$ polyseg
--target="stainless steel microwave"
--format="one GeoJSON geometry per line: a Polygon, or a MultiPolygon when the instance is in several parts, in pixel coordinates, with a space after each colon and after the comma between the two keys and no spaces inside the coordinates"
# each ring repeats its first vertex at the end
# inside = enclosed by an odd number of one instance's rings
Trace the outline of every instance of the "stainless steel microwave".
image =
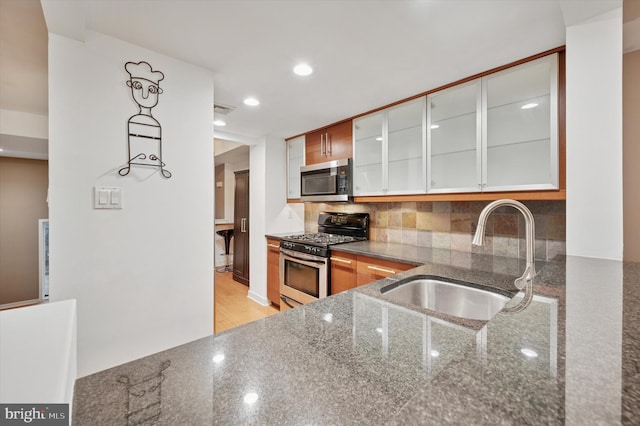
{"type": "Polygon", "coordinates": [[[301,167],[301,201],[318,202],[346,202],[352,200],[352,159],[343,159],[301,167]]]}

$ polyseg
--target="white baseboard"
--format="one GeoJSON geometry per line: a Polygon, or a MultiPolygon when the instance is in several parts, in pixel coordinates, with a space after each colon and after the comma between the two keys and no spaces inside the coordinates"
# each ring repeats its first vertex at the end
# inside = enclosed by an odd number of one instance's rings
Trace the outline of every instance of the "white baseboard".
{"type": "Polygon", "coordinates": [[[261,296],[250,290],[249,289],[247,296],[250,299],[259,304],[263,306],[270,306],[270,303],[271,304],[269,300],[261,296]]]}

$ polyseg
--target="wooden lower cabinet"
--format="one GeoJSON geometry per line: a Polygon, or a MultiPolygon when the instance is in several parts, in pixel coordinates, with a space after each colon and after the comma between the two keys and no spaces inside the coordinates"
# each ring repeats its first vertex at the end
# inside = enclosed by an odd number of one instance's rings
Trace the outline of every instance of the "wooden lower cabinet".
{"type": "Polygon", "coordinates": [[[330,293],[334,294],[351,289],[356,287],[357,263],[357,256],[353,254],[341,252],[332,252],[330,259],[330,269],[331,273],[330,282],[330,293]]]}
{"type": "Polygon", "coordinates": [[[280,305],[280,292],[279,288],[280,270],[280,257],[279,240],[267,238],[267,298],[272,304],[279,307],[280,305]]]}
{"type": "Polygon", "coordinates": [[[359,286],[363,285],[388,277],[397,273],[411,269],[415,267],[415,265],[408,264],[364,256],[357,256],[357,280],[356,285],[359,286]]]}
{"type": "Polygon", "coordinates": [[[330,261],[331,259],[331,294],[335,294],[388,277],[394,274],[414,268],[415,265],[408,264],[380,259],[371,257],[336,251],[332,251],[330,261]]]}

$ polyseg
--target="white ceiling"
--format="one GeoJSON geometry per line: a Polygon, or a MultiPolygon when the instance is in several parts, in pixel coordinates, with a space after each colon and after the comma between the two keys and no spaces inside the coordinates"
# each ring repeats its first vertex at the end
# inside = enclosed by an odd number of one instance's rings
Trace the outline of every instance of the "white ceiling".
{"type": "MultiPolygon", "coordinates": [[[[215,102],[237,107],[224,118],[227,123],[222,135],[232,140],[249,140],[266,135],[287,137],[308,131],[491,68],[565,44],[565,22],[572,23],[620,6],[620,0],[338,0],[229,0],[42,0],[49,31],[81,39],[85,30],[97,31],[212,70],[215,81],[215,102]],[[290,70],[299,61],[307,61],[316,71],[308,78],[296,77],[290,70]],[[261,105],[253,108],[242,105],[242,100],[249,94],[260,99],[261,105]]],[[[46,31],[42,27],[42,15],[36,0],[0,0],[0,50],[0,108],[46,114],[46,31]]]]}

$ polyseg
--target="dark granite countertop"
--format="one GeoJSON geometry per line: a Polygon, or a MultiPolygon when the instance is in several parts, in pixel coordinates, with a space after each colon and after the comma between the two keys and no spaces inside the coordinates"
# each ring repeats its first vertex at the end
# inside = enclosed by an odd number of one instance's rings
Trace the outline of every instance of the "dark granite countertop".
{"type": "MultiPolygon", "coordinates": [[[[74,403],[74,425],[137,424],[149,417],[149,424],[328,424],[638,424],[640,420],[640,264],[572,257],[537,264],[533,302],[518,314],[498,314],[488,322],[463,321],[424,310],[390,303],[379,291],[383,286],[414,275],[433,275],[466,281],[515,294],[512,282],[523,268],[521,260],[442,250],[395,247],[390,259],[425,264],[398,275],[77,380],[74,403]]],[[[340,250],[383,257],[382,246],[369,241],[367,250],[359,243],[341,246],[340,250]]],[[[507,306],[515,305],[522,298],[519,292],[507,306]]]]}

